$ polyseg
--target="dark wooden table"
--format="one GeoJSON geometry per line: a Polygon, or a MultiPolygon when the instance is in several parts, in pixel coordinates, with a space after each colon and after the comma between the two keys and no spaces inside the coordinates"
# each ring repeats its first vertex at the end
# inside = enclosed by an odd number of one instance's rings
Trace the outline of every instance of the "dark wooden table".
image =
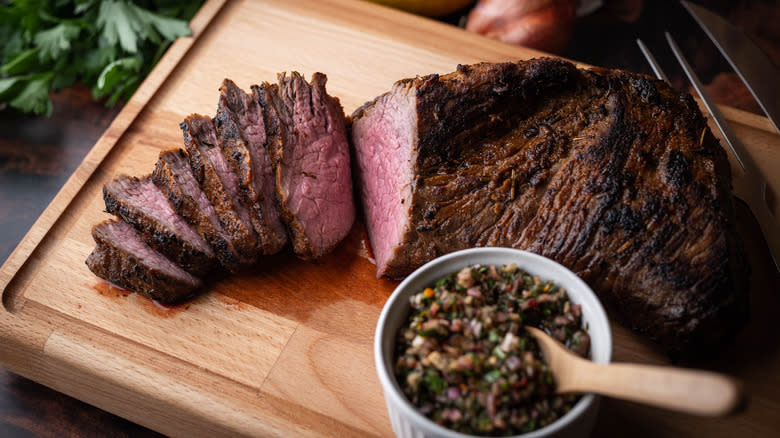
{"type": "MultiPolygon", "coordinates": [[[[53,94],[54,112],[50,118],[23,116],[0,110],[0,262],[5,260],[114,117],[118,114],[120,107],[108,108],[92,101],[88,89],[77,86],[53,94]]],[[[564,56],[594,65],[624,69],[651,74],[635,43],[637,36],[647,43],[678,88],[687,89],[687,84],[663,39],[663,32],[668,30],[675,36],[717,101],[760,114],[759,107],[708,39],[675,1],[645,1],[637,18],[632,16],[629,6],[643,3],[639,0],[607,1],[608,7],[577,22],[572,42],[564,56]]],[[[0,437],[44,436],[117,436],[140,437],[158,435],[152,431],[4,370],[0,370],[0,437]]],[[[746,32],[780,65],[780,6],[776,1],[742,0],[738,1],[699,1],[727,18],[746,32]]],[[[605,419],[603,415],[595,434],[602,435],[617,430],[626,431],[631,419],[605,419]]],[[[457,16],[448,20],[458,22],[457,16]]]]}

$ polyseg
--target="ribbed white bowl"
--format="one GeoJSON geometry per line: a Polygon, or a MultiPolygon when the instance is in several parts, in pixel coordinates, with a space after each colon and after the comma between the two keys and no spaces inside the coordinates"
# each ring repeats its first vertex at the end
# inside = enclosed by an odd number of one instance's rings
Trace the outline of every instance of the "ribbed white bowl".
{"type": "MultiPolygon", "coordinates": [[[[591,355],[593,362],[608,363],[611,357],[612,341],[610,329],[605,312],[593,291],[578,277],[568,269],[551,260],[529,252],[506,248],[476,248],[455,252],[438,258],[421,267],[405,279],[396,289],[385,304],[377,324],[374,346],[375,362],[393,429],[398,438],[466,438],[470,436],[453,431],[440,426],[419,413],[403,394],[393,374],[393,357],[396,334],[410,312],[409,297],[434,283],[440,278],[473,264],[504,265],[514,263],[520,268],[545,280],[551,280],[566,289],[571,301],[582,306],[583,321],[587,326],[591,341],[591,355]]],[[[530,433],[519,435],[524,438],[552,438],[587,437],[593,428],[599,404],[598,396],[586,393],[568,413],[550,425],[530,433]]]]}

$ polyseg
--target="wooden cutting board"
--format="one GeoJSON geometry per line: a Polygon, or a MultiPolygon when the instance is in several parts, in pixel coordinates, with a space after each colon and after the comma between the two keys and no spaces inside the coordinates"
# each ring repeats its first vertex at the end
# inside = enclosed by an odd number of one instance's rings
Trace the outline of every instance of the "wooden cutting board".
{"type": "MultiPolygon", "coordinates": [[[[117,173],[149,174],[160,151],[182,145],[178,124],[188,113],[214,114],[220,81],[227,76],[246,89],[253,83],[275,80],[276,72],[296,70],[310,77],[316,70],[328,74],[328,92],[339,97],[348,114],[365,101],[389,89],[396,79],[435,72],[448,73],[458,64],[528,58],[542,54],[482,38],[447,25],[358,1],[238,1],[210,0],[192,22],[194,37],[179,39],[99,141],[1,269],[0,366],[156,430],[170,435],[341,436],[392,435],[372,357],[372,336],[381,307],[397,283],[376,278],[360,223],[334,253],[315,263],[302,262],[287,253],[263,259],[254,269],[240,275],[212,279],[203,295],[186,305],[168,308],[109,286],[90,273],[83,262],[93,247],[90,226],[108,217],[103,211],[101,186],[117,173]]],[[[756,225],[745,208],[739,208],[739,226],[753,266],[751,282],[753,314],[749,326],[714,359],[698,365],[740,377],[754,398],[746,413],[724,420],[699,419],[612,400],[603,402],[595,435],[684,436],[768,436],[780,429],[780,340],[772,318],[780,306],[778,281],[756,225]]],[[[764,170],[780,169],[780,139],[763,118],[727,108],[736,131],[764,170]]],[[[669,360],[650,344],[616,325],[614,360],[664,364],[669,360]]],[[[776,194],[780,186],[780,174],[767,172],[776,194]]]]}

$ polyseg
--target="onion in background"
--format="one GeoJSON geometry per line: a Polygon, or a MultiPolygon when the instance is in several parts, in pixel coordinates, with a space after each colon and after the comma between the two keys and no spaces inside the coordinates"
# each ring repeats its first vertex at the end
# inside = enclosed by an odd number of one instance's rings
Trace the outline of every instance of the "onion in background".
{"type": "Polygon", "coordinates": [[[520,45],[552,53],[562,53],[566,48],[571,37],[578,5],[578,0],[480,0],[470,13],[466,26],[467,30],[485,35],[508,43],[520,45]]]}

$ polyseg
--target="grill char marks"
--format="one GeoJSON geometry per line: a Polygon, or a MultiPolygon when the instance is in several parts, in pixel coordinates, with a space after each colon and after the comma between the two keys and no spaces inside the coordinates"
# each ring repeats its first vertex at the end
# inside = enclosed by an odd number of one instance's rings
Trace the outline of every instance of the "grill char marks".
{"type": "Polygon", "coordinates": [[[325,90],[326,77],[319,73],[314,73],[310,84],[298,73],[294,72],[290,75],[280,74],[278,86],[266,84],[253,88],[253,93],[264,111],[266,118],[266,133],[276,180],[276,196],[281,217],[289,229],[295,253],[302,259],[315,259],[329,252],[344,238],[351,228],[355,218],[349,157],[344,113],[338,99],[328,96],[325,90]]]}
{"type": "Polygon", "coordinates": [[[706,121],[689,95],[682,96],[661,82],[623,72],[596,70],[588,79],[607,95],[603,103],[611,119],[608,132],[586,144],[573,158],[567,169],[556,176],[534,218],[515,245],[556,259],[585,278],[617,318],[634,329],[647,334],[672,348],[690,352],[711,345],[738,329],[746,317],[747,301],[745,282],[748,276],[743,250],[734,226],[735,219],[730,192],[730,170],[725,153],[707,128],[706,121]]]}
{"type": "Polygon", "coordinates": [[[239,88],[230,79],[225,79],[220,90],[220,97],[215,122],[222,152],[225,159],[238,178],[238,192],[244,204],[248,206],[252,225],[259,238],[260,245],[264,254],[273,254],[280,251],[288,241],[287,234],[275,206],[274,179],[270,157],[266,148],[266,139],[263,110],[249,95],[239,88]]]}
{"type": "Polygon", "coordinates": [[[198,276],[205,274],[215,266],[215,260],[213,251],[198,233],[173,210],[166,197],[153,182],[150,176],[140,178],[125,176],[119,176],[104,186],[103,191],[106,211],[119,217],[126,222],[134,226],[145,242],[192,274],[198,276]]]}
{"type": "Polygon", "coordinates": [[[357,177],[379,276],[400,277],[441,254],[477,245],[485,245],[503,235],[519,234],[530,219],[551,171],[568,153],[568,146],[549,126],[558,110],[554,102],[544,106],[545,97],[576,87],[578,75],[575,67],[562,61],[547,60],[539,63],[518,64],[510,63],[460,66],[457,72],[444,76],[435,75],[397,82],[391,91],[354,112],[352,134],[356,158],[357,177]],[[523,209],[506,209],[521,200],[525,205],[523,209]],[[531,113],[534,120],[524,122],[531,113]]]}
{"type": "Polygon", "coordinates": [[[397,83],[391,91],[353,113],[353,142],[368,231],[381,276],[403,276],[437,255],[472,246],[509,246],[530,250],[555,259],[576,272],[592,286],[617,320],[659,341],[669,349],[691,352],[716,343],[744,322],[747,299],[744,286],[747,270],[736,230],[729,189],[730,175],[727,160],[690,96],[677,93],[662,82],[624,72],[608,70],[583,71],[566,62],[542,59],[513,63],[468,65],[449,75],[418,78],[397,83]],[[387,167],[397,170],[388,177],[387,167]]]}
{"type": "Polygon", "coordinates": [[[186,220],[205,240],[211,247],[222,266],[232,272],[236,272],[251,262],[242,258],[236,251],[230,237],[221,226],[215,210],[193,175],[187,153],[180,149],[161,152],[152,175],[153,180],[157,186],[165,195],[176,212],[186,220]]]}
{"type": "Polygon", "coordinates": [[[93,227],[92,235],[97,245],[85,262],[90,270],[101,278],[122,287],[138,292],[163,303],[174,303],[190,296],[201,284],[200,280],[185,271],[142,241],[132,226],[124,222],[111,220],[103,222],[93,227]]]}
{"type": "Polygon", "coordinates": [[[229,168],[220,150],[213,123],[210,118],[198,115],[189,115],[181,125],[186,149],[189,154],[192,171],[201,188],[213,206],[222,227],[230,238],[236,250],[244,260],[255,262],[259,252],[256,236],[252,227],[248,208],[239,201],[238,188],[238,178],[229,168]]]}

